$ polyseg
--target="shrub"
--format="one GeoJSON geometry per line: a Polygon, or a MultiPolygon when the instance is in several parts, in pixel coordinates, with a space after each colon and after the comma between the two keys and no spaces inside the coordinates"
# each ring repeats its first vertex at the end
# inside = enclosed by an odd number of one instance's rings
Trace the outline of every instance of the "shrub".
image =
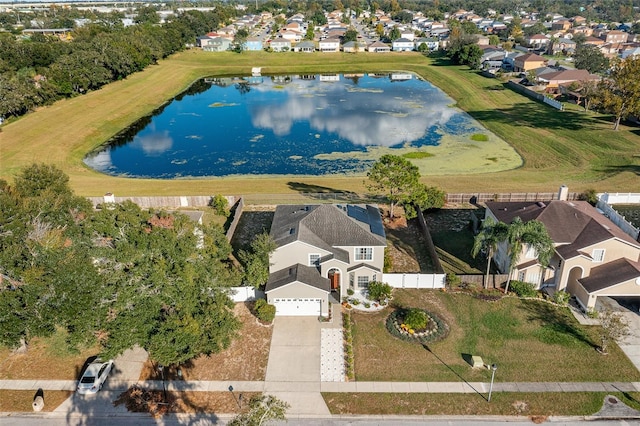
{"type": "Polygon", "coordinates": [[[354,290],[350,288],[347,289],[347,293],[350,297],[351,296],[354,294],[354,290]]]}
{"type": "Polygon", "coordinates": [[[361,302],[357,299],[353,299],[352,304],[356,306],[358,306],[360,303],[361,302]]]}
{"type": "Polygon", "coordinates": [[[210,202],[210,206],[213,208],[217,215],[228,217],[230,213],[228,202],[226,198],[223,195],[217,194],[213,196],[210,202]]]}
{"type": "Polygon", "coordinates": [[[510,282],[510,290],[514,293],[519,297],[537,297],[537,291],[533,284],[525,282],[515,280],[510,282]]]}
{"type": "Polygon", "coordinates": [[[365,302],[364,305],[365,308],[370,308],[370,306],[371,306],[369,302],[365,302]]]}
{"type": "Polygon", "coordinates": [[[411,309],[406,312],[404,319],[404,323],[411,329],[416,330],[421,330],[426,329],[428,321],[428,316],[424,310],[418,309],[411,309]]]}
{"type": "Polygon", "coordinates": [[[267,323],[271,323],[274,320],[276,312],[276,306],[269,304],[263,299],[259,299],[255,304],[254,309],[259,320],[267,323]]]}
{"type": "Polygon", "coordinates": [[[368,285],[368,295],[369,299],[379,301],[387,299],[391,297],[392,292],[393,288],[389,284],[376,281],[371,281],[368,285]]]}
{"type": "Polygon", "coordinates": [[[460,279],[455,273],[447,273],[446,276],[446,282],[447,286],[452,287],[459,285],[461,280],[460,279]]]}
{"type": "Polygon", "coordinates": [[[564,306],[568,304],[570,298],[570,294],[563,290],[561,291],[556,291],[553,296],[553,301],[559,305],[564,306]]]}
{"type": "Polygon", "coordinates": [[[392,271],[393,265],[392,259],[390,255],[388,250],[384,250],[384,258],[383,271],[384,273],[388,273],[392,271]]]}

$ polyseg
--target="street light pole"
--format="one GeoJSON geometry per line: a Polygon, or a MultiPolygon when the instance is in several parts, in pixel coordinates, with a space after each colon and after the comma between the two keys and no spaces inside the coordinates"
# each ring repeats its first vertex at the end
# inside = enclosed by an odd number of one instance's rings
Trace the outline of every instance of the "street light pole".
{"type": "Polygon", "coordinates": [[[489,392],[487,400],[487,402],[490,402],[491,400],[492,390],[494,379],[495,373],[497,369],[497,365],[496,364],[492,364],[491,366],[492,374],[491,379],[489,392]]]}

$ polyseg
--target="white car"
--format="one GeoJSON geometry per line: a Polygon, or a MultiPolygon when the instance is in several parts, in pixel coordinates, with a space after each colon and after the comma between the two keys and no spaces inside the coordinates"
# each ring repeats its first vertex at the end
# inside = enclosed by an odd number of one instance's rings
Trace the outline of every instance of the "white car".
{"type": "Polygon", "coordinates": [[[96,394],[102,387],[113,367],[114,361],[110,360],[106,362],[101,361],[100,359],[96,359],[88,365],[78,383],[77,390],[78,394],[96,394]]]}

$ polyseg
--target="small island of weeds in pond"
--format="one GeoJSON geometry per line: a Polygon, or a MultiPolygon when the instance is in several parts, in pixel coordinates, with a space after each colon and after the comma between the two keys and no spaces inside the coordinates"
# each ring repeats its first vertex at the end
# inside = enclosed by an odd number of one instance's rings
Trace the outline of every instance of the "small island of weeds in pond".
{"type": "Polygon", "coordinates": [[[420,151],[416,151],[414,152],[409,152],[402,154],[403,157],[409,159],[419,159],[432,157],[435,155],[433,154],[428,152],[420,151]]]}
{"type": "Polygon", "coordinates": [[[485,142],[489,140],[488,136],[486,134],[476,133],[472,135],[471,135],[470,139],[474,141],[485,142]]]}

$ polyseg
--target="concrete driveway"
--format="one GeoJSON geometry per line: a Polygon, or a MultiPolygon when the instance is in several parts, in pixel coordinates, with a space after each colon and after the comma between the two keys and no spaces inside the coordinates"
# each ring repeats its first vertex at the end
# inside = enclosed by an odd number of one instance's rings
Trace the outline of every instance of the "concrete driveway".
{"type": "Polygon", "coordinates": [[[286,415],[291,416],[303,415],[326,416],[330,414],[328,409],[320,393],[321,324],[316,317],[275,317],[265,381],[265,392],[291,404],[286,415]]]}

